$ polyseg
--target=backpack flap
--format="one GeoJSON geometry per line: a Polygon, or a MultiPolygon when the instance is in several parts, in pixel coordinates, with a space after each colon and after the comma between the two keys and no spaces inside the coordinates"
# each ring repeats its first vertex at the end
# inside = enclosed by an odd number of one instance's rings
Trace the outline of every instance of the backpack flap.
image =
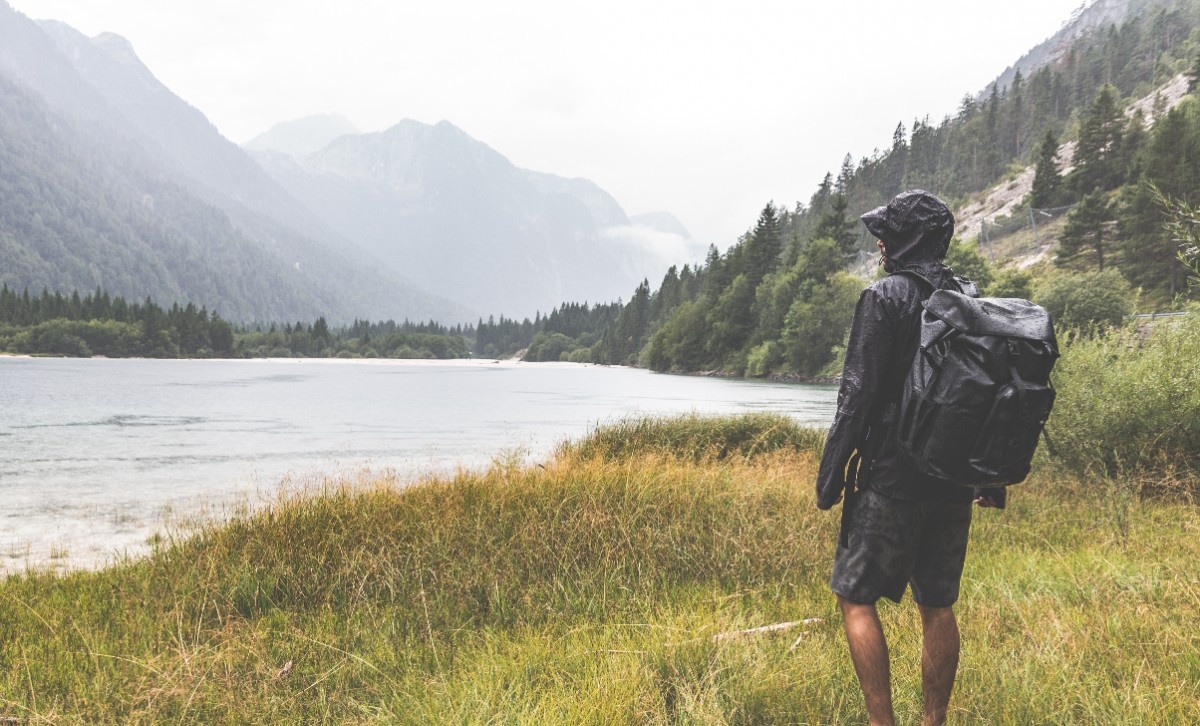
{"type": "Polygon", "coordinates": [[[1029,301],[1017,298],[973,298],[952,290],[936,290],[925,303],[925,309],[954,328],[969,334],[1022,338],[1026,339],[1056,341],[1050,314],[1043,308],[1029,301]]]}

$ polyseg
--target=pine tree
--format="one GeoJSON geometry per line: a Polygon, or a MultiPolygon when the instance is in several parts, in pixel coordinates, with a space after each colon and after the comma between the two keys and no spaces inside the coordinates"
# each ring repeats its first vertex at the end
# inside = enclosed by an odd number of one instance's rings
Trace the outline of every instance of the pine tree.
{"type": "Polygon", "coordinates": [[[1035,208],[1045,208],[1054,206],[1059,202],[1061,185],[1062,181],[1057,162],[1058,144],[1057,138],[1052,130],[1048,130],[1039,148],[1038,155],[1030,200],[1030,204],[1035,208]]]}
{"type": "MultiPolygon", "coordinates": [[[[626,363],[635,361],[638,353],[643,343],[650,317],[650,291],[648,281],[644,279],[638,286],[628,304],[624,307],[616,324],[615,340],[611,342],[611,358],[600,362],[611,363],[626,363]]],[[[606,331],[614,327],[607,326],[606,331]]]]}
{"type": "Polygon", "coordinates": [[[1094,253],[1097,271],[1105,270],[1106,259],[1105,254],[1112,244],[1108,230],[1115,219],[1115,210],[1103,191],[1097,190],[1086,194],[1068,216],[1066,227],[1061,235],[1058,256],[1056,262],[1059,266],[1070,266],[1084,259],[1086,255],[1094,253]]]}
{"type": "Polygon", "coordinates": [[[1098,94],[1081,126],[1079,140],[1075,156],[1075,169],[1073,173],[1073,185],[1077,193],[1082,196],[1094,190],[1111,190],[1124,182],[1124,169],[1121,165],[1121,144],[1125,123],[1119,104],[1116,90],[1110,85],[1105,85],[1098,94]]]}
{"type": "Polygon", "coordinates": [[[782,237],[779,221],[779,212],[772,202],[768,202],[761,212],[754,230],[745,241],[746,250],[745,271],[752,285],[757,286],[772,271],[778,267],[782,250],[782,237]]]}
{"type": "Polygon", "coordinates": [[[853,252],[858,238],[855,223],[847,218],[848,200],[841,194],[835,194],[830,203],[829,208],[821,218],[813,234],[813,239],[831,239],[837,242],[842,251],[848,254],[853,252]]]}
{"type": "Polygon", "coordinates": [[[851,154],[847,153],[844,158],[840,171],[835,183],[834,189],[835,195],[847,196],[850,186],[854,179],[854,171],[853,158],[851,154]]]}
{"type": "Polygon", "coordinates": [[[1008,97],[1009,107],[1009,118],[1011,146],[1005,150],[1004,156],[1008,158],[1020,157],[1022,153],[1022,129],[1024,113],[1023,78],[1021,71],[1017,69],[1011,84],[1008,97]]]}

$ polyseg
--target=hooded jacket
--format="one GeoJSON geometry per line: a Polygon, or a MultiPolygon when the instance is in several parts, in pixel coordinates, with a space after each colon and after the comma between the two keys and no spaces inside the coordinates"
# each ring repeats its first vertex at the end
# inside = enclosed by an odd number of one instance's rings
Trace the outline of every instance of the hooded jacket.
{"type": "Polygon", "coordinates": [[[967,294],[978,295],[974,282],[953,276],[953,271],[941,262],[953,233],[953,218],[946,206],[931,194],[918,190],[897,195],[889,204],[862,215],[868,229],[884,242],[890,275],[871,284],[860,295],[850,333],[834,422],[828,435],[816,482],[817,507],[827,510],[839,501],[846,486],[847,469],[855,452],[861,454],[861,465],[857,470],[857,485],[895,499],[914,501],[971,502],[975,491],[922,474],[903,457],[896,442],[895,423],[904,380],[917,347],[922,304],[935,289],[958,289],[967,294]],[[912,272],[925,279],[928,286],[911,276],[912,272]]]}

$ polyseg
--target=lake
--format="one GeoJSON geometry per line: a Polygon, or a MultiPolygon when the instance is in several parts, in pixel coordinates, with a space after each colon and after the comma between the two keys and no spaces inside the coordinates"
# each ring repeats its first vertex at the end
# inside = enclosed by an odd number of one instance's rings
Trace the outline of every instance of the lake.
{"type": "Polygon", "coordinates": [[[0,358],[0,489],[5,505],[0,522],[0,573],[45,566],[86,567],[99,565],[122,553],[141,554],[152,533],[200,518],[228,516],[277,499],[280,492],[318,488],[327,481],[362,479],[368,472],[387,472],[406,479],[465,468],[481,468],[497,457],[545,458],[563,439],[581,437],[596,425],[631,416],[692,412],[780,412],[807,424],[828,427],[836,404],[836,387],[655,374],[641,369],[570,364],[500,361],[288,360],[176,360],[0,358]]]}

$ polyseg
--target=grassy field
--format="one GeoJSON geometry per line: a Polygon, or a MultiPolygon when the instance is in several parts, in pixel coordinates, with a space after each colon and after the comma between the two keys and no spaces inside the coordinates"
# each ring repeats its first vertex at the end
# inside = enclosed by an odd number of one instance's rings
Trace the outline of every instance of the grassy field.
{"type": "MultiPolygon", "coordinates": [[[[490,469],[400,488],[390,481],[352,482],[285,501],[247,518],[167,539],[153,556],[90,573],[13,576],[0,586],[0,722],[27,723],[814,724],[865,723],[865,714],[827,584],[838,514],[814,509],[812,487],[820,438],[777,417],[633,422],[561,448],[552,460],[528,467],[498,460],[490,469]],[[738,630],[807,621],[754,635],[738,630]]],[[[959,612],[965,650],[950,715],[952,723],[1200,723],[1200,513],[1184,498],[1142,500],[1116,488],[1042,473],[1015,490],[1007,512],[977,511],[959,612]]],[[[903,723],[920,720],[918,618],[908,602],[880,607],[891,640],[897,708],[903,723]]]]}

